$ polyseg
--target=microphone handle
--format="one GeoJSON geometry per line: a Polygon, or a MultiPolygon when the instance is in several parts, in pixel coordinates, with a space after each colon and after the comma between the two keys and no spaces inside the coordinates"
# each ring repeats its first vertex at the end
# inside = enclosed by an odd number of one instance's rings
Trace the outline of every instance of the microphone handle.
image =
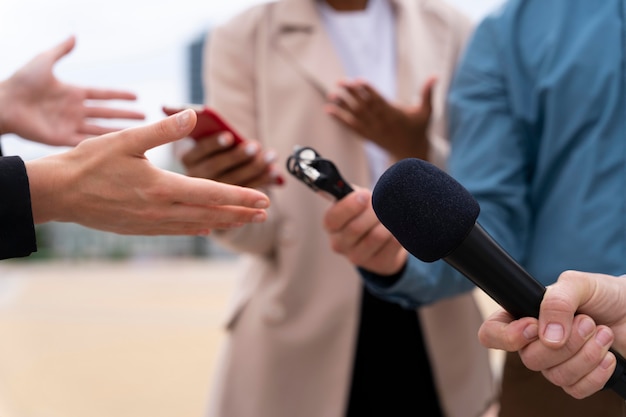
{"type": "MultiPolygon", "coordinates": [[[[541,303],[545,292],[545,287],[520,266],[477,222],[467,237],[451,254],[442,259],[459,271],[507,311],[515,318],[528,317],[538,317],[541,303]]],[[[617,360],[616,367],[611,377],[605,385],[604,389],[612,389],[626,400],[626,359],[610,348],[617,360]]]]}

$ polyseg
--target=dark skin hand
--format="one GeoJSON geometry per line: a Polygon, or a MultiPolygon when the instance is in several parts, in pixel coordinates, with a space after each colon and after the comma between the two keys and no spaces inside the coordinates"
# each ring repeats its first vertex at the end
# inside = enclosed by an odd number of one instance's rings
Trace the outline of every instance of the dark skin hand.
{"type": "Polygon", "coordinates": [[[421,104],[410,106],[395,105],[389,102],[364,80],[342,81],[338,84],[342,87],[341,93],[331,93],[328,97],[329,101],[325,107],[325,111],[340,122],[361,136],[375,143],[390,153],[394,159],[398,160],[410,157],[424,159],[428,159],[429,145],[427,132],[432,112],[432,99],[434,86],[437,81],[435,77],[431,77],[425,82],[421,92],[421,104]]]}
{"type": "Polygon", "coordinates": [[[196,141],[193,148],[182,156],[181,160],[186,170],[187,175],[194,177],[205,178],[225,183],[253,188],[259,188],[283,183],[283,179],[275,165],[276,155],[273,151],[263,151],[259,143],[255,141],[248,140],[235,146],[233,135],[227,132],[221,132],[196,141]]]}

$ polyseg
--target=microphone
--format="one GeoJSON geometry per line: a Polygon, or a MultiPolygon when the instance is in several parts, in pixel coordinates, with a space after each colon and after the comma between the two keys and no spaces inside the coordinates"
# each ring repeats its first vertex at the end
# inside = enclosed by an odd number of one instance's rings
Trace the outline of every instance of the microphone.
{"type": "MultiPolygon", "coordinates": [[[[527,317],[538,317],[545,287],[520,266],[477,222],[480,206],[467,189],[446,173],[428,162],[418,159],[409,158],[399,161],[386,170],[375,185],[372,194],[372,205],[377,217],[407,251],[420,260],[429,263],[441,259],[456,269],[516,318],[527,317]]],[[[626,359],[612,350],[618,360],[612,376],[603,389],[611,388],[626,400],[626,359]]]]}

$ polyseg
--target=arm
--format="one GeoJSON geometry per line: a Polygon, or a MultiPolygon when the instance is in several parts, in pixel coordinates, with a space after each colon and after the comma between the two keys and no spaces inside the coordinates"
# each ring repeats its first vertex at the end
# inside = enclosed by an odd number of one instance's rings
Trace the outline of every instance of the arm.
{"type": "Polygon", "coordinates": [[[602,389],[612,374],[616,364],[615,356],[608,350],[611,344],[616,351],[626,354],[626,280],[620,277],[571,271],[567,271],[561,274],[556,284],[549,287],[542,302],[538,319],[526,318],[515,320],[504,310],[497,311],[483,323],[479,331],[479,338],[484,347],[519,352],[523,362],[529,369],[542,372],[547,379],[575,398],[584,398],[602,389]]]}
{"type": "Polygon", "coordinates": [[[123,91],[80,87],[63,83],[54,76],[53,67],[60,59],[71,52],[75,44],[75,39],[71,37],[60,44],[36,56],[8,79],[0,83],[0,133],[13,133],[27,139],[45,144],[59,146],[73,146],[89,136],[105,134],[120,129],[96,125],[90,120],[95,118],[116,119],[143,119],[144,115],[138,112],[113,108],[87,105],[87,101],[126,100],[135,100],[135,95],[129,92],[123,91]]]}
{"type": "Polygon", "coordinates": [[[269,204],[268,198],[260,191],[185,176],[157,168],[148,161],[144,154],[149,149],[180,139],[190,132],[196,121],[195,112],[188,110],[153,124],[85,140],[69,151],[26,162],[26,166],[30,187],[34,223],[54,221],[78,223],[91,228],[123,234],[152,235],[189,235],[208,234],[211,229],[237,227],[244,223],[265,221],[266,215],[264,210],[269,204]]]}
{"type": "Polygon", "coordinates": [[[529,180],[532,176],[532,163],[529,159],[531,142],[512,107],[510,76],[505,63],[505,48],[511,48],[501,44],[503,35],[489,17],[479,25],[470,42],[453,80],[448,98],[449,129],[451,141],[451,152],[448,162],[449,173],[470,191],[480,205],[481,211],[478,220],[488,233],[516,260],[524,262],[524,251],[531,226],[531,209],[529,205],[529,180]]]}
{"type": "Polygon", "coordinates": [[[379,297],[399,304],[406,308],[414,308],[468,291],[475,288],[470,281],[441,261],[430,264],[425,263],[410,255],[378,220],[371,206],[371,193],[366,190],[357,190],[330,206],[324,217],[324,227],[329,235],[330,243],[333,250],[347,257],[359,270],[368,288],[379,297]]]}

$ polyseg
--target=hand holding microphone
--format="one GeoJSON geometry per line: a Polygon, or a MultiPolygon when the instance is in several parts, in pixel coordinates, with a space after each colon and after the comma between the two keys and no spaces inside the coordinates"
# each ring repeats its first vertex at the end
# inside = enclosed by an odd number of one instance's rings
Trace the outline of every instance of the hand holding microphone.
{"type": "MultiPolygon", "coordinates": [[[[515,318],[538,317],[545,288],[529,274],[488,235],[476,221],[480,210],[478,203],[464,187],[451,177],[430,163],[417,159],[405,159],[395,164],[383,174],[374,188],[372,198],[373,209],[381,222],[412,255],[425,262],[431,262],[442,259],[463,274],[511,314],[515,318]]],[[[612,389],[626,399],[626,360],[614,352],[617,362],[612,375],[604,387],[612,389]]]]}

